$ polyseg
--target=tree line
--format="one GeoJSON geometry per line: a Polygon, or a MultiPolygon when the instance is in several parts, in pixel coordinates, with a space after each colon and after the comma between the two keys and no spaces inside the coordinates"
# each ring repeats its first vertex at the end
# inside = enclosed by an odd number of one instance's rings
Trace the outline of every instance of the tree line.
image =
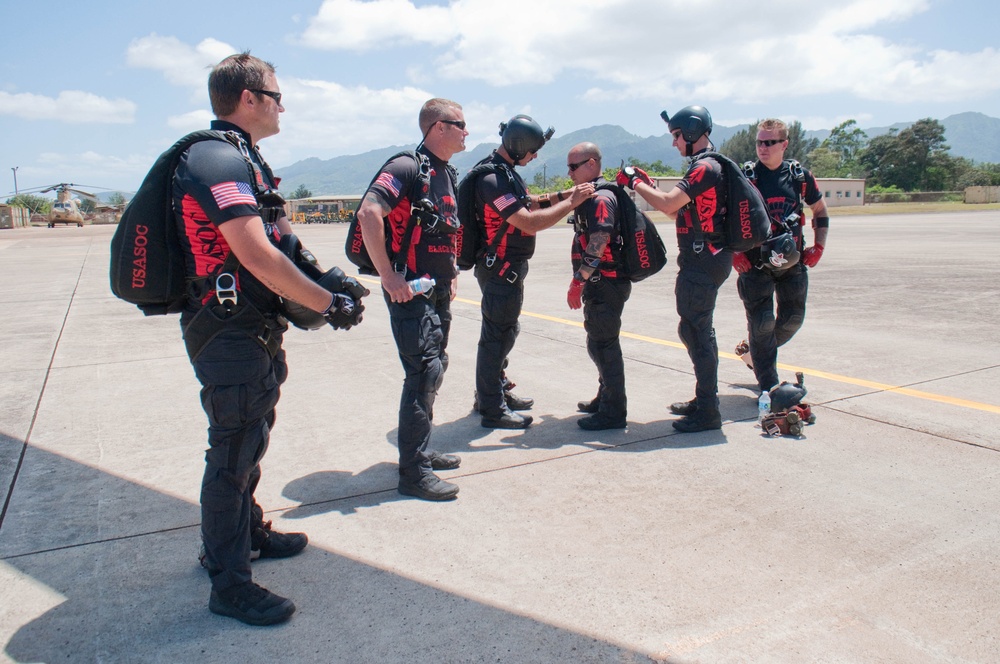
{"type": "MultiPolygon", "coordinates": [[[[951,156],[945,140],[945,127],[933,118],[925,118],[902,130],[895,129],[870,139],[853,119],[845,121],[833,129],[825,140],[807,139],[799,121],[789,124],[789,144],[784,158],[798,160],[817,177],[863,178],[867,180],[867,191],[955,191],[970,186],[1000,186],[1000,163],[976,163],[966,158],[951,156]]],[[[756,160],[757,122],[725,141],[720,148],[721,152],[738,163],[756,160]]]]}

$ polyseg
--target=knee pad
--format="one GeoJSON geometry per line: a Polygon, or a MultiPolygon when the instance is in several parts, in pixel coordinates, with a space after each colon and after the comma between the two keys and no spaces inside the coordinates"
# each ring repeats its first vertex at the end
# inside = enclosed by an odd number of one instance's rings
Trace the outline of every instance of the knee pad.
{"type": "Polygon", "coordinates": [[[804,321],[804,314],[794,314],[782,320],[776,328],[775,335],[779,346],[785,343],[792,338],[801,327],[804,321]]]}
{"type": "Polygon", "coordinates": [[[765,309],[757,312],[750,320],[750,333],[752,337],[765,336],[769,336],[775,332],[775,319],[773,311],[765,309]]]}
{"type": "Polygon", "coordinates": [[[443,381],[443,366],[440,358],[438,358],[428,361],[422,373],[418,388],[420,392],[432,394],[436,393],[443,381]]]}

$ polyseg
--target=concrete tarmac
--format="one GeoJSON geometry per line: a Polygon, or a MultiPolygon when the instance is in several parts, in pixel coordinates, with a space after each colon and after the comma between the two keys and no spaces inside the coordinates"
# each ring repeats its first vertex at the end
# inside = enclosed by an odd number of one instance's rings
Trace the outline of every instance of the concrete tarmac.
{"type": "MultiPolygon", "coordinates": [[[[461,469],[442,474],[462,487],[458,500],[438,505],[396,493],[396,412],[402,375],[381,296],[368,297],[364,323],[351,331],[290,331],[286,337],[290,368],[257,497],[277,529],[307,531],[311,545],[298,558],[254,562],[256,581],[294,600],[299,610],[286,625],[257,629],[208,612],[209,579],[198,565],[200,484],[207,426],[175,317],[148,317],[112,296],[107,283],[111,227],[0,230],[0,400],[0,660],[16,662],[675,662],[1000,662],[1000,388],[1000,217],[996,212],[850,217],[835,210],[827,252],[810,275],[809,311],[803,329],[779,354],[783,380],[802,370],[817,420],[801,438],[769,438],[755,427],[756,399],[752,375],[732,351],[747,329],[734,273],[723,287],[716,315],[723,430],[678,435],[666,404],[693,396],[692,364],[678,338],[673,291],[676,250],[670,224],[659,223],[672,261],[662,274],[636,285],[625,312],[623,340],[629,396],[628,430],[587,433],[576,427],[576,402],[595,395],[598,375],[586,352],[581,312],[567,309],[570,230],[565,224],[541,234],[527,281],[521,332],[508,371],[518,394],[535,398],[534,425],[526,431],[485,430],[471,409],[479,322],[479,290],[471,273],[461,276],[449,353],[452,361],[436,404],[432,447],[463,456],[461,469]]],[[[295,230],[322,262],[355,272],[343,256],[345,225],[302,226],[295,230]]]]}

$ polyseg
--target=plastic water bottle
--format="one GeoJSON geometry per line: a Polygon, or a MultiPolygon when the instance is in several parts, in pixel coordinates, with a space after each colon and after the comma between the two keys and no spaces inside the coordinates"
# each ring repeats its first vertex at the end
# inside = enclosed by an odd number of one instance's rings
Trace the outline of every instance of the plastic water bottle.
{"type": "Polygon", "coordinates": [[[412,295],[427,295],[436,284],[436,280],[427,276],[422,276],[422,277],[414,279],[408,282],[412,295]]]}
{"type": "Polygon", "coordinates": [[[762,423],[764,419],[770,412],[771,401],[769,391],[763,390],[758,400],[758,423],[762,423]]]}

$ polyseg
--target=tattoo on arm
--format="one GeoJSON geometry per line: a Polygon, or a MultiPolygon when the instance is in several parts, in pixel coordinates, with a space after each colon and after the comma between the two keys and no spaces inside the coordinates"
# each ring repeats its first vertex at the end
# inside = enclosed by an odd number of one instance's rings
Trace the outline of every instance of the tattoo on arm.
{"type": "Polygon", "coordinates": [[[377,207],[381,212],[381,216],[386,217],[391,211],[391,209],[387,207],[381,197],[374,193],[369,191],[365,196],[362,205],[369,204],[377,207]]]}
{"type": "Polygon", "coordinates": [[[269,290],[285,299],[292,299],[289,293],[286,292],[285,289],[281,288],[269,277],[266,276],[259,279],[269,290]]]}
{"type": "Polygon", "coordinates": [[[596,232],[590,235],[586,251],[586,253],[595,256],[602,256],[606,247],[610,241],[610,234],[606,232],[596,232]]]}

